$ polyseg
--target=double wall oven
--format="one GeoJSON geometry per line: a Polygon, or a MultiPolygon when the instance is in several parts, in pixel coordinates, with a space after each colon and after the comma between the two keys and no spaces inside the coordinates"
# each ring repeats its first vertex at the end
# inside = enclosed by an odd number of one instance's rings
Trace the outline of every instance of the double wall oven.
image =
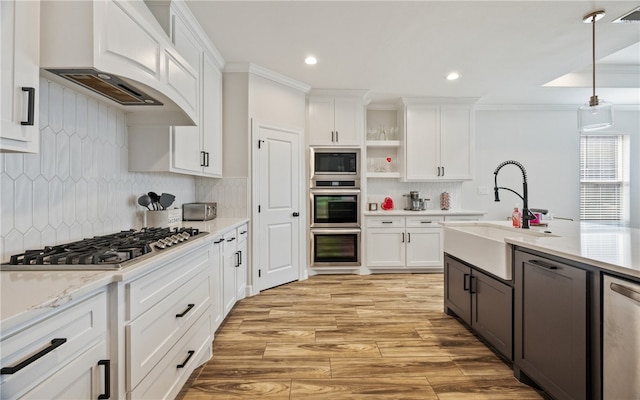
{"type": "Polygon", "coordinates": [[[310,182],[310,215],[311,267],[332,266],[360,266],[361,262],[360,193],[360,175],[359,170],[360,154],[358,149],[312,148],[310,156],[312,174],[310,182]]]}

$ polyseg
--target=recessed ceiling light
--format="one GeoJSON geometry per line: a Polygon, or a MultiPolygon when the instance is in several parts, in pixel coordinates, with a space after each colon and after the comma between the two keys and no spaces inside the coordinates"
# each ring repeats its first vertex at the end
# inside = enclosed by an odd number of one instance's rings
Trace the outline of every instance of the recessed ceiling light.
{"type": "Polygon", "coordinates": [[[456,72],[452,72],[447,75],[446,79],[451,81],[456,80],[461,76],[456,72]]]}
{"type": "Polygon", "coordinates": [[[305,63],[308,65],[315,65],[317,63],[317,59],[313,56],[308,56],[307,58],[306,56],[305,63]]]}

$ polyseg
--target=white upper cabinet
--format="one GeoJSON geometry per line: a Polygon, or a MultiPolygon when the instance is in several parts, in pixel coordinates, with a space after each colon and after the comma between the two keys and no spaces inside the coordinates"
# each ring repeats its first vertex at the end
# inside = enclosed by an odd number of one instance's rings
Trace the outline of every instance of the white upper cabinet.
{"type": "Polygon", "coordinates": [[[39,149],[38,109],[39,105],[39,49],[40,3],[36,1],[26,1],[2,0],[0,4],[0,15],[2,23],[0,39],[1,43],[0,108],[0,151],[37,153],[39,149]]]}
{"type": "Polygon", "coordinates": [[[348,91],[351,93],[322,91],[322,94],[316,94],[320,91],[313,91],[308,97],[307,108],[307,128],[309,145],[359,146],[363,144],[364,110],[363,97],[366,91],[348,91]]]}
{"type": "Polygon", "coordinates": [[[199,117],[197,126],[149,127],[132,127],[129,132],[129,167],[131,171],[161,171],[181,173],[199,176],[222,177],[222,74],[220,70],[223,61],[186,7],[180,2],[151,2],[151,11],[170,37],[177,50],[197,73],[200,78],[197,90],[197,105],[199,117]]]}
{"type": "Polygon", "coordinates": [[[474,111],[472,101],[456,104],[434,104],[430,102],[425,103],[410,101],[405,107],[405,125],[406,129],[404,146],[405,164],[404,180],[409,181],[455,181],[472,179],[473,154],[474,144],[473,140],[474,111]]]}

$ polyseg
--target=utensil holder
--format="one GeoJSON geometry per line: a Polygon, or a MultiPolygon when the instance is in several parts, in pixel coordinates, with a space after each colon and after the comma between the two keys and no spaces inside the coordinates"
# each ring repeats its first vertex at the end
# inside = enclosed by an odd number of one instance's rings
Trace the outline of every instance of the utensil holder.
{"type": "Polygon", "coordinates": [[[150,227],[170,227],[180,225],[182,222],[182,209],[178,208],[174,208],[176,209],[146,211],[146,221],[145,226],[150,227]]]}

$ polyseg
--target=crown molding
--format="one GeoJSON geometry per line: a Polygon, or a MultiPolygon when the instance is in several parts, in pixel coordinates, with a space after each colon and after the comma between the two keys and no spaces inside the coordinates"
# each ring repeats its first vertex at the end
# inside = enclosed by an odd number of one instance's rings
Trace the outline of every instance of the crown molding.
{"type": "Polygon", "coordinates": [[[311,88],[311,86],[288,77],[258,65],[248,62],[226,62],[224,69],[224,73],[247,73],[262,77],[275,82],[302,92],[306,94],[311,88]]]}

